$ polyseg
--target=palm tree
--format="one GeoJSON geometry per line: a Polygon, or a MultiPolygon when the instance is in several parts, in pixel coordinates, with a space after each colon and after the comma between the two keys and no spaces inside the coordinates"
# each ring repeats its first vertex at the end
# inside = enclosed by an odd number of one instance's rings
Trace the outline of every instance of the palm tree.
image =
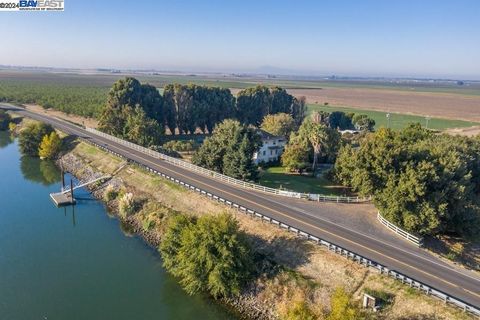
{"type": "Polygon", "coordinates": [[[312,169],[314,175],[316,167],[317,166],[318,158],[321,152],[322,146],[327,142],[328,138],[328,127],[323,123],[324,119],[320,113],[314,112],[311,117],[311,119],[307,119],[302,125],[301,129],[304,135],[312,146],[313,147],[314,155],[312,169]]]}

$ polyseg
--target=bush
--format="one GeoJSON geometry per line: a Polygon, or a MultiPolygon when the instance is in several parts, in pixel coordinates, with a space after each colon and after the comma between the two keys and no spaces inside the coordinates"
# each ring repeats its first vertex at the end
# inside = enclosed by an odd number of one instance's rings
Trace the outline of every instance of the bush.
{"type": "Polygon", "coordinates": [[[143,230],[147,231],[155,228],[155,230],[161,234],[164,234],[166,227],[166,220],[176,212],[174,210],[159,203],[155,202],[146,202],[142,207],[141,211],[136,214],[139,220],[141,221],[143,230]]]}
{"type": "Polygon", "coordinates": [[[174,140],[167,142],[161,146],[165,149],[165,150],[177,152],[192,152],[198,149],[198,144],[193,140],[174,140]]]}
{"type": "Polygon", "coordinates": [[[119,212],[121,217],[126,218],[136,212],[137,206],[137,204],[132,193],[126,193],[120,198],[119,203],[119,212]]]}
{"type": "Polygon", "coordinates": [[[329,320],[355,320],[359,318],[359,312],[358,308],[354,306],[351,302],[351,296],[345,292],[344,288],[337,288],[331,298],[331,310],[329,314],[326,319],[329,320]]]}
{"type": "Polygon", "coordinates": [[[10,132],[14,132],[17,127],[17,126],[14,122],[10,122],[8,125],[8,128],[10,132]]]}
{"type": "Polygon", "coordinates": [[[215,298],[234,295],[238,295],[245,282],[250,278],[253,270],[253,261],[250,247],[245,237],[239,230],[238,224],[230,214],[224,214],[217,216],[204,216],[196,220],[185,215],[179,214],[169,219],[167,230],[159,248],[163,258],[165,268],[175,276],[180,278],[180,283],[187,292],[192,295],[202,291],[210,293],[215,298]]]}
{"type": "Polygon", "coordinates": [[[108,202],[113,200],[117,198],[118,194],[118,192],[112,185],[108,185],[105,190],[104,193],[104,200],[108,202]]]}
{"type": "Polygon", "coordinates": [[[305,300],[303,299],[292,303],[286,314],[282,319],[285,320],[314,320],[318,318],[315,314],[309,307],[305,300]]]}

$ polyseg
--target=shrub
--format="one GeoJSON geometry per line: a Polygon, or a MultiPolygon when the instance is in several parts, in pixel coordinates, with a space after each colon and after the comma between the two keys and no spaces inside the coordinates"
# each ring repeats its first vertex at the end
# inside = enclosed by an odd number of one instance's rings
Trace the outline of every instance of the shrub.
{"type": "Polygon", "coordinates": [[[198,149],[198,145],[192,140],[172,140],[162,145],[163,148],[169,151],[182,152],[190,152],[194,151],[198,149]]]}
{"type": "Polygon", "coordinates": [[[155,226],[155,222],[151,220],[147,219],[142,221],[142,228],[144,231],[148,231],[155,226]]]}
{"type": "Polygon", "coordinates": [[[137,204],[132,193],[126,193],[120,198],[119,203],[119,211],[120,215],[124,218],[126,218],[134,213],[137,208],[137,204]]]}
{"type": "Polygon", "coordinates": [[[118,194],[118,192],[112,185],[108,185],[105,190],[104,193],[104,200],[108,202],[113,200],[117,198],[118,194]]]}
{"type": "Polygon", "coordinates": [[[8,125],[8,128],[10,132],[14,132],[17,127],[17,126],[14,122],[10,122],[8,125]]]}
{"type": "Polygon", "coordinates": [[[331,298],[331,310],[329,314],[326,319],[329,320],[354,320],[359,318],[359,313],[358,308],[354,306],[351,302],[351,296],[346,293],[344,289],[340,287],[341,288],[337,288],[331,298]]]}
{"type": "Polygon", "coordinates": [[[319,318],[315,315],[315,314],[310,308],[304,299],[303,300],[299,300],[292,303],[290,308],[288,309],[286,315],[281,319],[286,320],[314,320],[319,318]]]}

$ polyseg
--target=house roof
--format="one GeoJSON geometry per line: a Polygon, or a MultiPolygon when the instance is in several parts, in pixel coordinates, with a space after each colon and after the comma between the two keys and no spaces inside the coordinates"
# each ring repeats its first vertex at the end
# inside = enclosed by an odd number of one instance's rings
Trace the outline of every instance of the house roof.
{"type": "Polygon", "coordinates": [[[273,135],[269,133],[264,130],[260,129],[256,129],[256,133],[260,136],[262,140],[267,139],[281,139],[285,138],[283,136],[279,136],[273,135]]]}

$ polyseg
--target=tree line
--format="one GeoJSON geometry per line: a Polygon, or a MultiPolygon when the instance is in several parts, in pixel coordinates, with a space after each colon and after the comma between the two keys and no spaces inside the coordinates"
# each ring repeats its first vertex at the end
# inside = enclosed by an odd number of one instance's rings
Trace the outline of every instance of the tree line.
{"type": "Polygon", "coordinates": [[[171,134],[192,134],[199,130],[204,133],[213,131],[215,125],[226,119],[232,118],[237,119],[244,125],[258,125],[266,115],[274,113],[283,112],[290,114],[297,123],[301,123],[305,112],[305,100],[296,98],[290,95],[283,89],[276,87],[272,89],[262,86],[246,89],[239,92],[237,98],[233,96],[229,89],[214,87],[201,86],[192,84],[188,85],[172,84],[164,86],[163,95],[153,86],[146,84],[142,84],[134,78],[129,77],[116,82],[108,94],[107,103],[100,115],[100,129],[108,133],[136,142],[148,145],[157,143],[159,136],[168,128],[171,134]],[[159,133],[148,140],[144,135],[153,133],[154,131],[159,133]]]}

